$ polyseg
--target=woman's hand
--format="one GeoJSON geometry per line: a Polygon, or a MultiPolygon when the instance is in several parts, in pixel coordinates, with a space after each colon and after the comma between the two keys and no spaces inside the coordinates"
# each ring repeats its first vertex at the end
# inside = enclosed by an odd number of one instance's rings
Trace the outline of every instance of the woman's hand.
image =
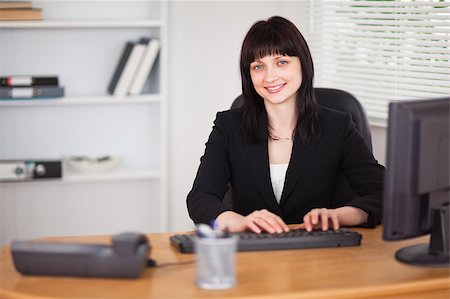
{"type": "Polygon", "coordinates": [[[227,231],[232,232],[242,232],[246,230],[250,230],[256,233],[260,233],[264,231],[271,233],[280,233],[289,231],[289,229],[282,219],[278,216],[264,209],[261,210],[257,210],[246,216],[241,215],[231,211],[227,211],[222,213],[218,216],[216,220],[218,225],[218,229],[227,231]]]}
{"type": "Polygon", "coordinates": [[[303,223],[296,228],[303,228],[309,231],[317,228],[321,228],[323,230],[328,230],[330,226],[336,231],[339,227],[339,219],[337,214],[336,209],[316,208],[307,213],[303,218],[303,223]]]}
{"type": "Polygon", "coordinates": [[[328,230],[330,227],[337,231],[340,225],[351,226],[358,225],[367,222],[368,214],[362,210],[355,207],[346,206],[334,209],[320,208],[313,209],[309,212],[303,217],[303,223],[295,228],[303,228],[309,231],[319,228],[323,230],[328,230]]]}

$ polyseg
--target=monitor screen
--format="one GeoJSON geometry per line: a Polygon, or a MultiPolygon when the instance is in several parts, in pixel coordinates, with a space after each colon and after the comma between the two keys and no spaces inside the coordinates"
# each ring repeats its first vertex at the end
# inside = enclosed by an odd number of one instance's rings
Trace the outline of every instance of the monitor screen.
{"type": "Polygon", "coordinates": [[[430,243],[414,245],[400,249],[395,255],[398,260],[411,264],[428,266],[449,267],[449,206],[450,198],[449,191],[450,187],[449,170],[449,132],[450,124],[449,119],[450,97],[445,98],[397,102],[389,104],[389,114],[386,169],[384,192],[383,235],[384,240],[401,240],[431,234],[430,243]]]}
{"type": "Polygon", "coordinates": [[[449,166],[449,132],[450,124],[449,120],[450,96],[445,98],[411,101],[394,102],[389,105],[389,115],[385,183],[384,187],[383,238],[387,240],[401,240],[431,234],[430,244],[418,244],[400,249],[396,254],[396,259],[409,264],[440,267],[449,267],[449,205],[450,201],[449,188],[449,166]]]}

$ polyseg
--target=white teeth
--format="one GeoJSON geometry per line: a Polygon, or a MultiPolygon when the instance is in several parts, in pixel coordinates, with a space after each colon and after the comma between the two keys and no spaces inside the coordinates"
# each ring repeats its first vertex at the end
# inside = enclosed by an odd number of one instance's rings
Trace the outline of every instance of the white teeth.
{"type": "Polygon", "coordinates": [[[268,89],[270,91],[276,91],[282,88],[284,84],[282,84],[272,87],[266,87],[266,89],[268,89]]]}

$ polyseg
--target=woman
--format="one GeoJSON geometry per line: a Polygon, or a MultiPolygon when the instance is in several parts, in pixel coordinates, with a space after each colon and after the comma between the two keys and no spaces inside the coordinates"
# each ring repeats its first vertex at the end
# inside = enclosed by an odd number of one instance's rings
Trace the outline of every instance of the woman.
{"type": "Polygon", "coordinates": [[[242,108],[218,113],[191,191],[187,198],[188,212],[195,223],[209,223],[215,219],[220,229],[236,232],[250,230],[257,233],[266,231],[270,233],[288,231],[287,224],[304,222],[299,227],[309,230],[316,228],[326,230],[331,227],[362,225],[368,227],[374,227],[381,222],[381,199],[384,168],[378,164],[347,114],[317,106],[313,90],[313,63],[306,41],[293,23],[281,17],[272,17],[265,21],[258,21],[251,27],[244,40],[241,51],[240,64],[243,93],[245,100],[242,108]],[[348,179],[355,195],[334,202],[333,197],[338,172],[343,172],[348,179]],[[231,184],[233,206],[232,210],[221,202],[231,184]]]}

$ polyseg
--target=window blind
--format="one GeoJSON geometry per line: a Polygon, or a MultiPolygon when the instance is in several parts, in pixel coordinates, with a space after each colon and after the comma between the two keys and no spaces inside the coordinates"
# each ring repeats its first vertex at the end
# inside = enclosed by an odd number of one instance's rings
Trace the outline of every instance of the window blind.
{"type": "Polygon", "coordinates": [[[310,0],[310,43],[316,67],[316,86],[340,88],[354,94],[362,103],[366,109],[371,124],[385,126],[387,122],[388,102],[437,97],[450,94],[450,0],[440,1],[361,1],[353,0],[331,1],[314,1],[310,0]]]}

